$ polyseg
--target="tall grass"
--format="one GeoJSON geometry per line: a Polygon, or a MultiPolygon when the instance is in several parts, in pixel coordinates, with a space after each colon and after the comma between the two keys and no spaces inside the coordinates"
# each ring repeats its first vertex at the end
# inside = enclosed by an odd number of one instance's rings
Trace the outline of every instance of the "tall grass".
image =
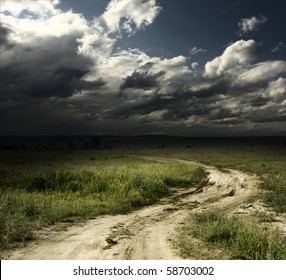
{"type": "Polygon", "coordinates": [[[198,184],[205,174],[193,167],[177,163],[159,163],[133,159],[121,156],[102,155],[90,158],[90,156],[84,160],[76,153],[68,163],[62,161],[61,168],[57,164],[57,156],[51,160],[42,159],[40,167],[26,162],[11,164],[9,168],[2,166],[0,173],[0,248],[9,248],[14,242],[27,240],[33,238],[33,230],[59,221],[63,221],[94,217],[103,214],[125,213],[140,207],[154,203],[160,198],[169,194],[169,188],[191,186],[198,184]]]}
{"type": "MultiPolygon", "coordinates": [[[[219,210],[210,210],[202,213],[193,215],[192,220],[184,230],[194,237],[202,240],[211,246],[221,247],[228,251],[232,259],[270,260],[286,260],[286,250],[285,237],[280,236],[278,231],[262,228],[256,221],[250,220],[243,220],[237,217],[229,217],[219,210]]],[[[192,250],[192,244],[188,243],[180,244],[185,253],[192,250]]]]}

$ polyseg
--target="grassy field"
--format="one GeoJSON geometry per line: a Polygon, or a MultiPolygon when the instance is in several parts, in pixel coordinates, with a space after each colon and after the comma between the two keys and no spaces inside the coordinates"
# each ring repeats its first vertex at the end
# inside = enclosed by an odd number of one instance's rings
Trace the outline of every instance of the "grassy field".
{"type": "Polygon", "coordinates": [[[15,242],[28,240],[33,238],[33,231],[47,225],[53,224],[60,221],[72,221],[94,217],[104,214],[126,213],[143,206],[155,203],[162,197],[168,195],[170,187],[183,187],[198,184],[206,174],[199,168],[176,163],[161,163],[141,160],[133,158],[121,152],[104,152],[100,151],[94,152],[79,151],[69,152],[44,152],[20,151],[14,152],[10,151],[1,153],[0,176],[0,222],[1,226],[0,233],[0,249],[10,248],[15,242]]]}
{"type": "MultiPolygon", "coordinates": [[[[59,151],[0,151],[0,250],[11,248],[18,242],[33,239],[33,232],[43,227],[64,221],[68,222],[91,218],[104,214],[126,213],[143,206],[155,203],[161,198],[168,195],[171,187],[197,186],[207,176],[200,168],[173,162],[157,162],[147,161],[130,156],[130,154],[147,155],[198,161],[216,166],[221,169],[231,168],[257,174],[261,179],[262,183],[261,187],[264,191],[261,197],[265,204],[279,213],[286,213],[286,147],[276,148],[270,148],[248,147],[240,147],[192,148],[131,150],[59,151]]],[[[210,211],[197,216],[192,216],[186,221],[179,238],[181,242],[178,246],[183,256],[190,258],[196,258],[190,252],[195,252],[190,237],[200,241],[201,246],[197,246],[197,257],[204,258],[286,259],[286,252],[285,241],[277,232],[264,228],[261,223],[270,222],[269,216],[257,212],[257,218],[253,217],[249,220],[228,217],[218,211],[210,211]],[[218,253],[217,257],[213,254],[216,249],[218,253]],[[205,248],[209,248],[205,254],[203,254],[205,248]]]]}
{"type": "MultiPolygon", "coordinates": [[[[263,198],[264,202],[271,207],[277,212],[286,213],[286,147],[257,147],[243,146],[241,147],[209,147],[185,149],[168,149],[157,151],[157,155],[164,157],[184,159],[187,160],[195,160],[207,164],[214,165],[221,169],[228,168],[236,169],[258,175],[261,179],[262,182],[261,187],[264,191],[263,198]]],[[[156,151],[145,150],[144,154],[156,155],[156,151]]]]}
{"type": "Polygon", "coordinates": [[[215,209],[211,209],[204,212],[192,215],[181,229],[176,242],[175,242],[180,251],[181,255],[186,258],[203,259],[237,259],[260,260],[286,260],[286,246],[285,237],[281,236],[280,231],[266,227],[261,225],[259,220],[252,216],[248,217],[227,216],[223,211],[215,209]],[[199,239],[201,243],[194,248],[194,239],[191,238],[199,239]]]}
{"type": "MultiPolygon", "coordinates": [[[[211,210],[198,215],[191,215],[189,219],[185,221],[186,225],[182,227],[178,240],[175,242],[181,253],[185,258],[209,259],[286,259],[286,240],[278,230],[270,230],[266,224],[275,221],[275,215],[261,212],[255,212],[249,217],[243,219],[234,216],[228,217],[223,213],[217,210],[211,210]],[[194,237],[197,241],[195,248],[194,248],[194,237]]],[[[161,157],[176,158],[188,160],[196,160],[203,163],[216,166],[222,170],[226,168],[236,169],[258,175],[261,180],[261,188],[263,191],[260,197],[254,197],[253,200],[260,199],[270,210],[274,210],[277,214],[286,213],[286,147],[277,148],[263,147],[245,147],[213,148],[169,149],[159,153],[161,157]]]]}

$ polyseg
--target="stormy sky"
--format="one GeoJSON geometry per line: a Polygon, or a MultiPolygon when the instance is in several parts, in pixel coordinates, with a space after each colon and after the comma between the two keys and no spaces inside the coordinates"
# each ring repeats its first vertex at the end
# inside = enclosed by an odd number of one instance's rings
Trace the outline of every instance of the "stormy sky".
{"type": "Polygon", "coordinates": [[[192,136],[239,136],[286,135],[286,2],[282,0],[264,1],[256,0],[83,0],[1,0],[0,47],[0,135],[48,135],[61,134],[125,135],[158,134],[192,136]]]}

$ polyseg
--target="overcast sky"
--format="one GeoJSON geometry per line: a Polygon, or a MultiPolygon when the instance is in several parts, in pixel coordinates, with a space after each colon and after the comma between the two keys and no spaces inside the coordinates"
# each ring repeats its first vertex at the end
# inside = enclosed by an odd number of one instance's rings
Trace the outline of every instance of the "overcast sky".
{"type": "Polygon", "coordinates": [[[196,136],[286,135],[286,0],[280,0],[125,0],[1,0],[0,49],[1,53],[0,68],[0,134],[27,135],[75,134],[114,135],[160,134],[196,136]]]}

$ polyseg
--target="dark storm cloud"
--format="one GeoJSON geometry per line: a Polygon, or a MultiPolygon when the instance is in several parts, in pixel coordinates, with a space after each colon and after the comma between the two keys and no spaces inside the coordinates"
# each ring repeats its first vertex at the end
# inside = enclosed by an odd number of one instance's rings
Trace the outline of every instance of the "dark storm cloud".
{"type": "Polygon", "coordinates": [[[98,113],[93,112],[91,113],[90,113],[84,116],[83,120],[86,121],[92,121],[90,122],[97,120],[98,120],[99,116],[98,113]]]}
{"type": "MultiPolygon", "coordinates": [[[[117,118],[126,119],[134,115],[144,116],[156,111],[165,111],[162,115],[162,120],[169,121],[188,119],[187,118],[194,115],[204,115],[209,113],[212,109],[212,102],[216,102],[218,94],[227,94],[230,86],[227,80],[222,78],[214,78],[208,79],[199,74],[186,81],[184,80],[176,80],[176,86],[174,91],[167,93],[169,95],[159,94],[161,87],[157,87],[152,94],[143,96],[141,98],[137,98],[134,102],[124,102],[124,99],[119,100],[120,104],[108,111],[105,117],[115,119],[117,118]],[[208,85],[199,88],[195,87],[205,83],[208,85]],[[194,89],[189,87],[194,85],[194,89]]],[[[146,76],[140,75],[141,78],[146,76]]]]}
{"type": "MultiPolygon", "coordinates": [[[[114,106],[103,115],[104,118],[115,119],[127,119],[136,116],[142,117],[142,122],[148,123],[153,121],[145,116],[157,112],[161,112],[159,118],[163,121],[171,122],[174,121],[185,121],[192,117],[197,117],[202,118],[210,123],[215,123],[223,125],[236,124],[247,121],[247,116],[251,121],[251,116],[247,112],[255,109],[264,110],[262,107],[273,101],[268,95],[272,90],[271,81],[275,76],[264,73],[266,67],[271,67],[272,62],[265,62],[265,67],[261,67],[263,64],[241,66],[234,64],[218,76],[210,76],[197,72],[192,75],[187,79],[175,78],[165,82],[161,76],[156,77],[157,85],[151,93],[145,94],[143,90],[140,95],[134,93],[130,93],[123,98],[114,101],[114,106]],[[162,93],[162,86],[167,85],[168,88],[167,93],[162,93]]],[[[120,89],[137,88],[144,90],[144,86],[138,85],[147,85],[149,81],[155,82],[145,73],[140,73],[136,70],[132,75],[127,77],[120,89]]],[[[283,67],[280,62],[274,65],[279,70],[272,70],[280,74],[283,67]]],[[[224,61],[227,65],[227,60],[233,60],[233,56],[224,57],[224,61]]],[[[153,64],[149,64],[149,71],[152,71],[153,64]]],[[[279,104],[275,104],[276,107],[279,108],[279,104]]],[[[283,89],[283,84],[279,86],[283,89]]]]}
{"type": "Polygon", "coordinates": [[[242,124],[246,121],[244,119],[234,118],[230,119],[221,119],[215,120],[211,123],[215,124],[220,125],[226,126],[224,125],[231,125],[242,124]]]}
{"type": "MultiPolygon", "coordinates": [[[[81,79],[89,72],[89,68],[92,64],[90,60],[81,56],[77,55],[76,51],[77,47],[76,37],[72,36],[63,36],[59,38],[52,37],[52,38],[41,39],[36,42],[29,44],[18,44],[8,48],[4,47],[1,54],[2,58],[0,83],[2,94],[2,99],[12,99],[21,96],[31,96],[35,98],[64,97],[63,98],[70,96],[76,92],[87,89],[90,90],[102,87],[105,83],[100,79],[93,82],[88,82],[81,79]]],[[[4,29],[4,35],[8,33],[4,29]]]]}
{"type": "Polygon", "coordinates": [[[9,28],[5,27],[0,23],[0,46],[3,45],[8,45],[8,38],[7,38],[9,34],[12,31],[9,28]]]}
{"type": "Polygon", "coordinates": [[[250,102],[251,106],[255,107],[259,107],[264,106],[269,102],[272,100],[270,98],[266,98],[259,96],[255,97],[254,97],[250,99],[250,102]]]}
{"type": "Polygon", "coordinates": [[[195,96],[199,98],[210,98],[213,96],[220,94],[225,94],[228,92],[231,85],[229,79],[225,77],[207,78],[205,77],[201,74],[197,74],[197,75],[193,77],[187,82],[186,87],[187,94],[190,96],[195,96]]]}
{"type": "Polygon", "coordinates": [[[219,108],[210,118],[210,119],[215,120],[220,120],[228,118],[236,118],[241,117],[241,112],[234,112],[231,110],[227,108],[219,108]]]}
{"type": "Polygon", "coordinates": [[[271,108],[273,109],[267,109],[262,112],[261,111],[253,112],[250,114],[249,114],[247,119],[257,123],[277,122],[285,122],[286,120],[286,114],[282,115],[278,115],[276,112],[275,108],[271,108]]]}
{"type": "MultiPolygon", "coordinates": [[[[252,68],[245,67],[230,75],[229,73],[223,74],[218,77],[208,77],[199,72],[187,79],[176,80],[176,86],[173,91],[166,94],[160,94],[161,87],[155,88],[154,92],[131,101],[132,95],[126,100],[120,98],[120,102],[105,114],[103,118],[116,119],[126,119],[138,116],[142,118],[142,122],[147,123],[152,123],[152,113],[161,112],[157,118],[156,116],[155,123],[159,119],[166,122],[181,121],[188,121],[188,119],[193,117],[209,124],[226,125],[236,125],[251,122],[267,122],[275,120],[279,122],[284,120],[284,114],[278,112],[282,105],[269,96],[275,90],[279,92],[283,91],[283,80],[275,80],[271,81],[265,77],[258,70],[255,77],[246,82],[240,81],[239,74],[245,74],[246,77],[254,73],[250,72],[252,68]],[[264,108],[270,104],[274,108],[268,109],[264,108]],[[273,83],[277,83],[276,88],[273,83]]],[[[283,96],[277,96],[275,99],[283,101],[283,96]]],[[[195,125],[199,126],[199,122],[195,125]]]]}
{"type": "Polygon", "coordinates": [[[121,90],[128,88],[147,89],[149,89],[154,88],[158,86],[158,78],[164,74],[166,72],[162,71],[158,73],[154,74],[151,74],[147,72],[149,71],[143,72],[139,72],[135,71],[131,74],[133,75],[128,76],[125,78],[123,83],[120,87],[121,90]]]}
{"type": "Polygon", "coordinates": [[[172,93],[167,96],[158,94],[158,89],[152,96],[145,96],[141,98],[136,99],[135,102],[126,102],[117,106],[110,110],[105,114],[105,117],[115,119],[119,118],[122,119],[126,119],[132,116],[137,115],[142,116],[158,111],[165,111],[162,115],[162,120],[170,121],[186,119],[193,115],[203,115],[209,113],[211,109],[211,107],[208,103],[210,99],[206,97],[214,95],[214,91],[212,88],[209,93],[204,90],[202,92],[196,91],[197,92],[184,91],[184,84],[181,88],[172,93]]]}
{"type": "Polygon", "coordinates": [[[157,94],[154,95],[150,97],[145,97],[138,99],[133,103],[128,103],[120,104],[117,106],[108,111],[104,114],[104,117],[114,119],[120,118],[121,119],[126,119],[132,116],[137,115],[145,115],[154,111],[159,110],[166,107],[170,102],[170,100],[164,99],[162,97],[157,94]]]}
{"type": "MultiPolygon", "coordinates": [[[[212,45],[208,45],[208,57],[204,61],[193,61],[191,57],[182,55],[182,50],[176,49],[175,53],[154,55],[152,51],[145,52],[141,50],[140,39],[136,48],[116,49],[117,43],[124,42],[126,34],[131,36],[125,43],[131,46],[132,35],[146,25],[145,17],[149,24],[153,23],[158,10],[154,9],[155,1],[114,1],[99,18],[87,22],[83,15],[75,14],[71,11],[65,12],[54,7],[43,13],[42,0],[33,9],[37,9],[35,18],[30,18],[28,14],[19,17],[16,10],[12,21],[11,16],[4,15],[5,26],[0,26],[1,67],[0,84],[0,128],[7,133],[26,133],[26,128],[33,133],[72,133],[89,132],[93,134],[102,133],[95,130],[124,133],[141,133],[140,129],[144,128],[147,133],[179,133],[188,130],[215,133],[216,129],[238,131],[276,121],[281,128],[285,119],[286,65],[285,60],[270,60],[258,63],[258,57],[262,51],[262,44],[253,40],[241,40],[231,43],[223,50],[212,51],[212,45]],[[141,12],[144,7],[140,3],[154,2],[153,6],[141,12]],[[133,9],[122,9],[122,5],[128,7],[132,5],[133,9]],[[123,19],[131,13],[130,21],[123,19]]],[[[203,49],[193,47],[192,54],[204,53],[203,49]]],[[[282,45],[280,43],[272,52],[277,52],[282,45]]],[[[255,21],[249,31],[255,30],[255,21]]],[[[12,12],[16,7],[9,5],[12,12]]],[[[249,19],[244,23],[253,23],[249,19]]],[[[226,43],[221,41],[220,46],[226,43]]],[[[277,38],[275,42],[283,39],[277,38]]]]}

